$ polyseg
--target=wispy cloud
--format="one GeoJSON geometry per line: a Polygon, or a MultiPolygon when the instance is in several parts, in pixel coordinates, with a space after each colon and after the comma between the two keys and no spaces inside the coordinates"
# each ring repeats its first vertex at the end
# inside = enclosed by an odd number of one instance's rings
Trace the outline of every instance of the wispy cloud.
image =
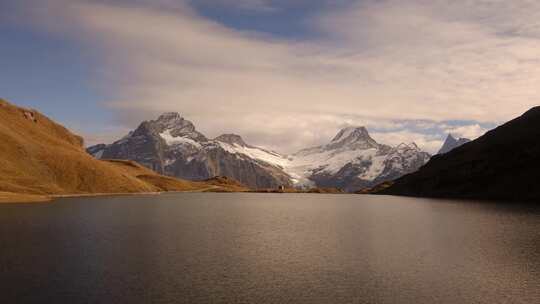
{"type": "Polygon", "coordinates": [[[489,129],[484,128],[478,124],[475,124],[471,125],[467,125],[448,128],[444,131],[457,137],[459,137],[471,139],[475,139],[485,134],[488,130],[489,129]]]}
{"type": "MultiPolygon", "coordinates": [[[[148,118],[162,111],[179,111],[211,135],[233,131],[243,134],[255,143],[288,151],[327,140],[342,124],[363,124],[378,130],[403,120],[440,122],[458,120],[497,123],[510,119],[538,103],[540,76],[540,2],[523,0],[509,1],[462,0],[458,1],[418,0],[353,1],[345,8],[312,17],[308,22],[322,34],[318,39],[294,42],[260,33],[235,30],[200,16],[187,2],[175,1],[120,1],[116,3],[86,0],[52,0],[33,8],[35,18],[55,32],[66,33],[99,50],[102,61],[96,76],[113,97],[106,104],[117,113],[119,121],[130,126],[143,117],[148,118]]],[[[438,141],[433,134],[410,129],[393,134],[378,132],[381,140],[396,141],[398,137],[407,141],[417,140],[426,149],[433,150],[438,141]]],[[[254,8],[274,7],[270,1],[239,1],[236,5],[250,5],[254,8]]],[[[463,134],[473,135],[471,130],[463,130],[463,134]]]]}
{"type": "Polygon", "coordinates": [[[214,6],[219,6],[220,8],[240,10],[263,13],[267,13],[274,12],[279,10],[278,6],[274,5],[271,0],[191,0],[197,2],[197,4],[201,4],[201,3],[214,6]]]}
{"type": "Polygon", "coordinates": [[[373,138],[379,142],[383,142],[395,146],[401,143],[415,143],[424,150],[428,152],[433,154],[437,152],[443,144],[443,140],[441,138],[438,134],[428,134],[406,130],[398,130],[400,131],[386,132],[376,132],[372,134],[373,138]]]}

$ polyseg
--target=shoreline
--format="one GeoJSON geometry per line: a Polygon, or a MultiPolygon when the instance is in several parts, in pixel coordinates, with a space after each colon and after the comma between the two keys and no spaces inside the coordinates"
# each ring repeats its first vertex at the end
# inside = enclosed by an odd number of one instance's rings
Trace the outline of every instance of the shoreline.
{"type": "Polygon", "coordinates": [[[49,203],[53,202],[57,199],[68,198],[81,198],[104,197],[129,196],[146,196],[181,193],[248,193],[271,194],[353,194],[355,193],[333,192],[320,192],[298,191],[274,191],[262,190],[240,191],[218,191],[221,189],[217,186],[214,186],[196,190],[174,191],[144,192],[94,193],[54,194],[43,194],[45,195],[6,192],[0,192],[0,204],[29,203],[49,203]],[[211,191],[213,190],[219,190],[217,191],[211,191]]]}
{"type": "Polygon", "coordinates": [[[26,194],[22,193],[4,192],[0,192],[0,204],[4,204],[25,203],[48,203],[53,201],[52,196],[46,195],[26,194]]]}
{"type": "MultiPolygon", "coordinates": [[[[210,190],[219,190],[220,188],[216,186],[209,187],[195,190],[177,191],[142,192],[127,192],[105,193],[85,193],[63,194],[45,194],[41,195],[37,194],[31,194],[8,192],[4,192],[0,191],[0,204],[21,203],[48,203],[53,202],[57,199],[68,198],[82,198],[101,197],[132,196],[137,196],[142,195],[147,196],[173,193],[198,193],[213,192],[210,190]]],[[[217,194],[222,192],[216,191],[217,194]]]]}
{"type": "Polygon", "coordinates": [[[81,198],[102,197],[111,196],[109,197],[124,196],[131,196],[142,195],[146,196],[155,195],[160,195],[164,193],[180,193],[184,191],[172,191],[170,192],[155,192],[125,193],[92,193],[70,194],[37,195],[29,194],[10,193],[6,192],[0,192],[0,204],[21,203],[49,203],[53,202],[58,199],[67,198],[81,198]]]}

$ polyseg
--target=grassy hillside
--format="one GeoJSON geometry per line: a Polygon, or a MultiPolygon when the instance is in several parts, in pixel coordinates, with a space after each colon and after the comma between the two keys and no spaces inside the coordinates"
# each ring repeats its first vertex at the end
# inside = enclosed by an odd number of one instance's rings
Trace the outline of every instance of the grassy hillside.
{"type": "Polygon", "coordinates": [[[35,195],[39,196],[48,195],[110,193],[129,193],[167,191],[192,191],[214,189],[228,190],[228,185],[214,184],[187,181],[161,176],[133,162],[116,160],[106,161],[96,160],[85,152],[82,138],[72,133],[67,129],[34,110],[21,108],[0,99],[0,194],[0,201],[14,201],[14,194],[35,195]]]}

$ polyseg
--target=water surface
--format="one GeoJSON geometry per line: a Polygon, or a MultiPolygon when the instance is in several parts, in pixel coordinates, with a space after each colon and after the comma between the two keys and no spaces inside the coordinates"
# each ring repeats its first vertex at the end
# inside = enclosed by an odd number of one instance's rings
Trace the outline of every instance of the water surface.
{"type": "Polygon", "coordinates": [[[530,206],[357,195],[239,194],[215,194],[187,193],[156,196],[142,196],[63,199],[51,204],[17,204],[0,206],[0,271],[2,303],[540,303],[540,210],[530,206]]]}

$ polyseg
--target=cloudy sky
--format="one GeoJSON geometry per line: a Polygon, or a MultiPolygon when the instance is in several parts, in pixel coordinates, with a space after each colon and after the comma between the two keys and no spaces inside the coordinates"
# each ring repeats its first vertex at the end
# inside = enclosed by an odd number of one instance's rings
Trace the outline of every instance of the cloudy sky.
{"type": "Polygon", "coordinates": [[[437,151],[447,132],[473,139],[491,128],[520,114],[540,102],[540,0],[142,0],[1,0],[0,5],[0,67],[0,96],[18,104],[36,108],[85,136],[88,144],[111,141],[137,126],[140,121],[153,118],[163,111],[176,111],[195,123],[199,130],[211,137],[224,133],[238,133],[251,143],[286,153],[328,141],[343,126],[364,124],[378,141],[390,144],[413,141],[429,152],[437,151]]]}

